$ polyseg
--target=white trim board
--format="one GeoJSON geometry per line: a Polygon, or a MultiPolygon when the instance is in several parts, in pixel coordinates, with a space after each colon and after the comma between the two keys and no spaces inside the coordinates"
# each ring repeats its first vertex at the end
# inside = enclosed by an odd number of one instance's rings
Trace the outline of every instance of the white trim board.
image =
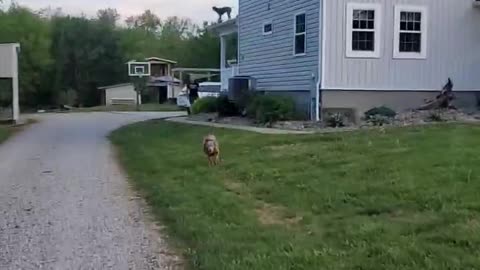
{"type": "Polygon", "coordinates": [[[319,75],[320,85],[320,89],[325,85],[326,73],[326,64],[327,66],[326,57],[326,48],[327,28],[326,24],[327,20],[327,14],[326,10],[327,6],[327,0],[322,0],[320,8],[321,8],[320,12],[320,16],[322,16],[322,27],[320,27],[320,33],[319,37],[321,38],[321,52],[320,56],[321,58],[319,62],[320,68],[319,66],[320,71],[319,75]]]}
{"type": "MultiPolygon", "coordinates": [[[[442,88],[434,89],[425,89],[403,88],[361,88],[341,87],[327,87],[320,90],[325,91],[370,91],[387,92],[391,91],[392,92],[416,92],[414,91],[421,92],[440,92],[442,88]]],[[[480,89],[453,89],[454,92],[480,92],[480,89]]]]}

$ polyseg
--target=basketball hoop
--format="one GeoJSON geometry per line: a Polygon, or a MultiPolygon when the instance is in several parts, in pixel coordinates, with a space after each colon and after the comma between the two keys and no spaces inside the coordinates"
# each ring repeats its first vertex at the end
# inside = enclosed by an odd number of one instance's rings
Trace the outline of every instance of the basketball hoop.
{"type": "Polygon", "coordinates": [[[142,78],[151,76],[151,63],[149,62],[141,62],[131,61],[129,62],[128,63],[128,73],[129,77],[134,78],[138,78],[133,80],[136,93],[136,103],[137,111],[140,111],[140,97],[142,89],[144,86],[142,78]]]}
{"type": "Polygon", "coordinates": [[[151,75],[151,66],[150,62],[140,62],[130,61],[132,62],[128,62],[128,68],[129,76],[132,77],[139,77],[137,78],[147,77],[151,75]]]}

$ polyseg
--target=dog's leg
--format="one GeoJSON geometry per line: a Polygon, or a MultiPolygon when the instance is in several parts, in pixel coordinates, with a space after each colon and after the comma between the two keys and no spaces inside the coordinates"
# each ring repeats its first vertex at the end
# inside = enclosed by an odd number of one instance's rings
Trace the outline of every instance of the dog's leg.
{"type": "Polygon", "coordinates": [[[228,11],[227,12],[228,18],[231,19],[231,10],[230,10],[228,11]]]}
{"type": "Polygon", "coordinates": [[[212,166],[212,162],[210,157],[208,157],[208,164],[210,168],[212,166]]]}

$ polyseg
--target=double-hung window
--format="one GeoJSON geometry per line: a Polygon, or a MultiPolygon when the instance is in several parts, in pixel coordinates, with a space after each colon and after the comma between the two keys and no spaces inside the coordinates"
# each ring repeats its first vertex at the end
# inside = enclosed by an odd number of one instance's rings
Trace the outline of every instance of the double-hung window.
{"type": "Polygon", "coordinates": [[[427,11],[425,7],[399,5],[395,7],[395,16],[394,49],[394,58],[407,59],[425,59],[427,55],[427,11]]]}
{"type": "Polygon", "coordinates": [[[382,16],[381,13],[381,6],[378,4],[369,4],[349,3],[347,6],[346,53],[346,57],[371,58],[376,58],[380,57],[381,21],[382,16]]]}
{"type": "Polygon", "coordinates": [[[294,55],[298,56],[299,55],[305,55],[306,53],[306,43],[307,39],[306,34],[306,15],[305,13],[295,14],[294,31],[294,55]]]}

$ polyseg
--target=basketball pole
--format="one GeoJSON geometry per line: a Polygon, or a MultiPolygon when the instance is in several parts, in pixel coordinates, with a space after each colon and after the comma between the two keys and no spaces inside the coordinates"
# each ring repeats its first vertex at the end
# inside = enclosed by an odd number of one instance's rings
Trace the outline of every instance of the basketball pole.
{"type": "Polygon", "coordinates": [[[130,61],[128,64],[129,75],[134,85],[134,89],[136,93],[136,111],[140,111],[141,109],[141,95],[144,90],[145,90],[147,83],[148,82],[144,81],[144,77],[146,77],[150,76],[150,63],[148,62],[139,62],[130,61]],[[132,71],[132,67],[134,68],[132,71]],[[139,67],[138,71],[137,67],[139,67]]]}
{"type": "Polygon", "coordinates": [[[139,76],[139,81],[137,81],[135,88],[136,88],[136,111],[140,111],[140,97],[139,99],[141,89],[140,88],[140,84],[139,86],[140,82],[139,82],[141,79],[142,81],[142,76],[139,76]]]}

